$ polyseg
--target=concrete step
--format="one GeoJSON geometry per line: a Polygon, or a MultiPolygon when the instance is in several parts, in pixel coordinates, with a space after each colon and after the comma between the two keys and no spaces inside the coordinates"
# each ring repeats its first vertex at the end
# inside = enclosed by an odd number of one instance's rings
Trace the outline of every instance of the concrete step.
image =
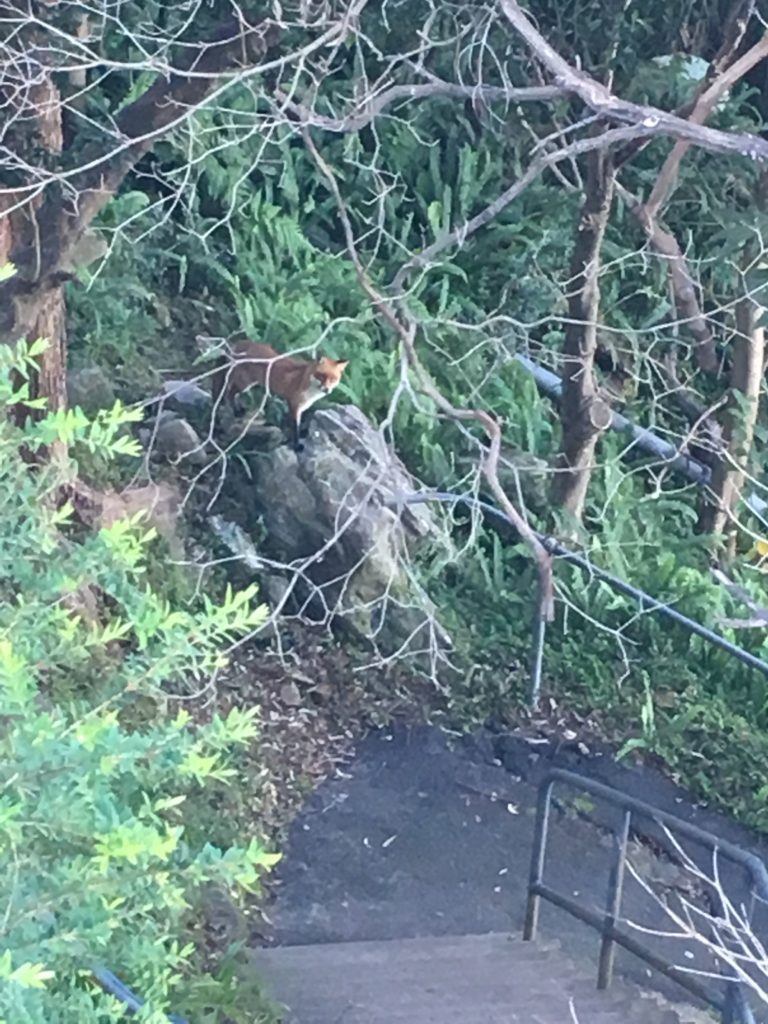
{"type": "Polygon", "coordinates": [[[252,951],[252,963],[275,999],[288,1008],[284,1024],[687,1024],[707,1019],[695,1009],[664,1005],[632,985],[616,980],[608,992],[598,992],[593,981],[556,948],[542,949],[508,934],[485,934],[266,948],[252,951]]]}

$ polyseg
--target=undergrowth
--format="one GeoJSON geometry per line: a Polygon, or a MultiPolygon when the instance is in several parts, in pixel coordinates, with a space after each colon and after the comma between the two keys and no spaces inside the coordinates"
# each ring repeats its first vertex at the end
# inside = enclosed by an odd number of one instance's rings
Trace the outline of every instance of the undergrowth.
{"type": "MultiPolygon", "coordinates": [[[[190,168],[193,201],[166,216],[161,193],[140,169],[97,226],[115,244],[113,257],[69,294],[75,362],[102,361],[116,370],[124,399],[143,398],[157,367],[196,373],[196,332],[223,336],[237,328],[281,349],[320,349],[351,361],[335,398],[355,403],[380,423],[402,379],[397,345],[362,293],[348,256],[334,200],[307,151],[286,128],[234,150],[213,145],[226,137],[228,115],[248,110],[254,98],[243,91],[222,111],[199,114],[212,151],[190,168]],[[147,213],[126,224],[143,203],[147,213]]],[[[659,754],[692,790],[766,829],[765,793],[753,774],[768,741],[768,680],[573,568],[558,564],[559,612],[546,641],[547,686],[575,707],[601,710],[626,753],[641,748],[659,754]]],[[[407,301],[420,326],[418,345],[424,365],[445,396],[457,405],[479,404],[504,419],[505,444],[552,465],[560,441],[556,413],[511,356],[521,350],[548,364],[562,343],[568,264],[580,195],[548,172],[464,246],[414,281],[407,301]]],[[[505,131],[493,131],[450,102],[414,106],[410,120],[390,119],[368,132],[320,139],[324,156],[338,172],[363,258],[378,286],[386,288],[404,259],[476,213],[525,165],[528,136],[516,110],[506,111],[505,131]],[[392,187],[381,189],[383,168],[392,187]]],[[[646,470],[639,456],[626,457],[626,438],[607,434],[601,441],[579,544],[597,564],[765,657],[768,653],[766,631],[729,632],[719,621],[739,611],[709,573],[707,539],[696,532],[698,494],[676,477],[646,470]]],[[[513,539],[484,524],[456,564],[422,565],[424,577],[454,638],[465,679],[451,677],[453,713],[466,724],[512,709],[524,693],[535,584],[530,561],[513,539]]],[[[679,423],[658,395],[653,361],[680,340],[669,330],[670,308],[663,267],[642,252],[642,235],[625,205],[616,202],[604,244],[601,315],[633,378],[618,402],[629,417],[662,433],[679,431],[679,423]]],[[[734,290],[734,264],[744,243],[742,197],[755,187],[754,169],[724,156],[716,162],[694,152],[682,164],[668,226],[686,239],[706,296],[714,302],[734,290]]],[[[391,430],[398,453],[424,484],[458,492],[471,491],[480,435],[439,418],[417,388],[401,394],[391,430]]],[[[621,95],[673,108],[688,93],[697,73],[691,62],[657,63],[637,56],[655,37],[655,26],[639,17],[624,27],[621,95]]],[[[653,180],[666,146],[657,139],[628,166],[624,181],[639,193],[653,180]]],[[[732,128],[760,129],[748,92],[723,104],[714,117],[732,128]]],[[[733,577],[764,602],[764,577],[746,562],[746,541],[733,568],[733,577]]],[[[164,140],[151,158],[168,171],[184,161],[184,149],[164,140]]],[[[559,526],[544,497],[533,525],[550,532],[559,526]]],[[[466,517],[457,516],[455,535],[464,542],[469,536],[466,517]]],[[[766,457],[758,449],[749,468],[759,478],[766,457]]],[[[760,421],[757,438],[768,437],[768,425],[760,421]]]]}

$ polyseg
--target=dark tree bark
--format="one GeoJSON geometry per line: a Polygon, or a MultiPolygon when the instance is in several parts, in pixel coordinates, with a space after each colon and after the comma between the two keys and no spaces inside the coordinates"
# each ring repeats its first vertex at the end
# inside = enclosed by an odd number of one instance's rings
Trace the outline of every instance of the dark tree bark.
{"type": "Polygon", "coordinates": [[[589,154],[585,198],[581,211],[570,266],[571,292],[568,303],[568,322],[565,333],[562,379],[563,387],[560,413],[562,440],[553,487],[553,501],[576,519],[582,518],[598,437],[610,424],[611,410],[597,391],[594,369],[598,335],[600,251],[612,202],[615,174],[609,153],[597,150],[589,154]]]}
{"type": "MultiPolygon", "coordinates": [[[[50,282],[31,302],[29,294],[23,294],[5,313],[12,313],[12,331],[6,340],[48,338],[49,347],[40,360],[36,393],[46,396],[51,412],[66,407],[65,309],[61,283],[50,282]]],[[[23,195],[0,196],[0,263],[13,262],[18,267],[21,259],[34,269],[40,259],[39,214],[43,199],[38,196],[24,203],[23,195]]],[[[42,81],[32,86],[22,100],[27,120],[26,133],[52,158],[62,152],[62,124],[60,94],[50,75],[46,75],[42,81]]],[[[0,284],[0,307],[4,298],[0,284]]],[[[11,281],[4,286],[11,291],[11,281]]]]}

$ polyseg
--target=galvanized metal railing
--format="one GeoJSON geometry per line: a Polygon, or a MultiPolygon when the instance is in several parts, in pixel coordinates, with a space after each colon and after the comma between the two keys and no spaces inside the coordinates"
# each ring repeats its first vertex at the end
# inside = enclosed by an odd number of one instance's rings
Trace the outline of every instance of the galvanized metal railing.
{"type": "MultiPolygon", "coordinates": [[[[710,486],[712,472],[710,468],[665,439],[647,428],[638,426],[616,411],[612,411],[609,429],[628,436],[630,441],[625,451],[625,455],[635,447],[651,454],[666,467],[701,487],[710,486]]],[[[511,357],[532,376],[541,392],[557,401],[562,399],[563,384],[560,376],[522,353],[516,353],[511,357]]],[[[768,502],[754,491],[749,491],[744,498],[744,505],[767,527],[768,502]]]]}
{"type": "MultiPolygon", "coordinates": [[[[547,774],[539,789],[537,815],[530,870],[523,938],[529,941],[536,938],[541,901],[545,900],[595,929],[601,936],[597,981],[598,989],[606,989],[612,980],[616,947],[622,947],[717,1011],[723,1024],[756,1024],[746,998],[743,983],[732,977],[723,977],[724,992],[722,998],[700,982],[693,974],[682,970],[651,950],[638,938],[619,926],[629,840],[634,818],[644,818],[668,830],[673,835],[687,838],[712,853],[713,857],[735,863],[746,872],[750,883],[750,905],[746,913],[751,920],[756,898],[768,902],[768,869],[756,855],[670,814],[612,788],[565,770],[553,769],[547,774]],[[622,811],[620,827],[613,829],[614,849],[604,910],[600,912],[550,887],[544,879],[545,860],[553,790],[557,782],[584,792],[622,811]]],[[[721,895],[713,889],[712,895],[719,914],[723,913],[721,895]]]]}
{"type": "MultiPolygon", "coordinates": [[[[641,612],[659,614],[732,656],[746,666],[768,676],[768,662],[746,650],[704,625],[679,612],[673,607],[603,569],[591,561],[589,557],[570,550],[551,537],[536,533],[539,540],[552,555],[577,567],[591,577],[605,582],[614,590],[636,601],[641,612]]],[[[462,504],[501,519],[508,525],[510,521],[504,512],[489,502],[471,496],[434,490],[397,495],[388,504],[395,511],[401,506],[433,502],[444,504],[462,504]]],[[[537,607],[534,617],[529,666],[528,702],[533,708],[537,705],[541,691],[544,649],[547,625],[537,607]]]]}

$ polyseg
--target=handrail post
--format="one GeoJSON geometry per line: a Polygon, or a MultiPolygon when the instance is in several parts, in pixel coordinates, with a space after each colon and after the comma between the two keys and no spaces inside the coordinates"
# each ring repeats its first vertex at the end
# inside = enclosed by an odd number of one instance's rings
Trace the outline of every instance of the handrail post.
{"type": "Polygon", "coordinates": [[[613,862],[611,868],[605,914],[603,923],[597,982],[598,989],[607,989],[612,981],[615,957],[615,944],[613,935],[620,911],[623,891],[623,884],[631,820],[631,810],[627,809],[623,812],[621,831],[613,834],[615,847],[613,862]]]}
{"type": "MultiPolygon", "coordinates": [[[[734,1020],[740,1024],[755,1024],[755,1019],[744,992],[743,986],[738,982],[733,982],[729,985],[729,989],[733,994],[733,1001],[735,1005],[735,1015],[734,1020]]],[[[726,995],[726,1008],[728,1005],[728,995],[726,995]]]]}
{"type": "Polygon", "coordinates": [[[554,782],[550,781],[539,789],[537,808],[537,815],[534,833],[523,936],[524,941],[530,941],[536,939],[541,898],[537,890],[543,880],[544,865],[548,830],[551,795],[554,782]]]}
{"type": "MultiPolygon", "coordinates": [[[[667,812],[603,784],[562,768],[550,768],[539,785],[536,819],[531,857],[523,938],[528,941],[536,938],[541,901],[546,900],[600,932],[602,938],[597,988],[604,989],[610,984],[614,969],[615,947],[620,945],[665,976],[670,978],[720,1014],[723,1024],[755,1024],[755,1017],[745,993],[748,986],[736,977],[724,977],[725,991],[722,995],[700,984],[666,959],[656,954],[618,927],[632,818],[638,817],[652,821],[659,828],[672,830],[712,851],[715,857],[722,856],[747,872],[751,879],[748,921],[751,920],[756,899],[768,904],[768,868],[758,856],[667,812]],[[621,810],[623,815],[621,828],[613,828],[614,851],[605,913],[578,904],[544,883],[544,866],[553,788],[557,784],[563,784],[587,793],[621,810]]],[[[715,917],[725,917],[722,901],[715,890],[715,917]]]]}
{"type": "Polygon", "coordinates": [[[540,596],[536,603],[533,627],[532,645],[530,653],[529,670],[528,704],[531,709],[537,709],[539,704],[542,676],[544,651],[547,622],[542,612],[542,601],[540,596]]]}
{"type": "MultiPolygon", "coordinates": [[[[743,986],[737,978],[726,975],[724,979],[725,995],[723,1009],[721,1017],[721,1024],[754,1024],[754,1017],[745,996],[743,986]]],[[[717,888],[711,894],[713,899],[715,912],[717,916],[723,919],[727,918],[725,898],[717,888]]],[[[754,913],[755,893],[755,887],[753,882],[750,886],[749,903],[749,909],[747,915],[747,922],[751,922],[754,913]]],[[[712,931],[716,938],[725,944],[729,942],[727,931],[717,936],[717,928],[713,923],[712,931]]],[[[717,869],[718,848],[714,847],[713,852],[713,874],[718,875],[717,869]]]]}
{"type": "Polygon", "coordinates": [[[743,994],[740,989],[740,985],[732,980],[727,980],[725,986],[725,1002],[723,1012],[721,1018],[721,1024],[747,1024],[748,1019],[743,1012],[743,994]]]}

